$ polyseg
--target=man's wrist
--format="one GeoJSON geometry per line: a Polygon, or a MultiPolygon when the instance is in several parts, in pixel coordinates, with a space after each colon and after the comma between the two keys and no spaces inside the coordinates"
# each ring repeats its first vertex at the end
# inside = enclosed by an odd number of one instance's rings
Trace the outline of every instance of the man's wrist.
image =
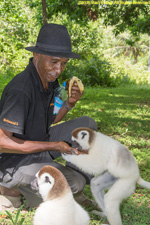
{"type": "Polygon", "coordinates": [[[66,100],[64,103],[64,106],[68,111],[74,108],[75,105],[69,104],[66,100]]]}

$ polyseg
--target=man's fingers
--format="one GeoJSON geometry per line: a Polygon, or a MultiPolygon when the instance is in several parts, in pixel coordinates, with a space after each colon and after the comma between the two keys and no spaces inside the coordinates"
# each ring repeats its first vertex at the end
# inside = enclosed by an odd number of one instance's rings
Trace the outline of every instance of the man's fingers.
{"type": "Polygon", "coordinates": [[[90,152],[87,150],[81,150],[80,149],[79,154],[88,154],[90,152]]]}

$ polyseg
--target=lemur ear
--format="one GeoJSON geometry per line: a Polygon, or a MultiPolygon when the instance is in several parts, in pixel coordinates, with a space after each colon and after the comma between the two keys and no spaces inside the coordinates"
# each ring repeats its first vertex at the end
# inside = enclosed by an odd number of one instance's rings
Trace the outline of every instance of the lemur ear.
{"type": "Polygon", "coordinates": [[[45,182],[47,183],[51,183],[51,182],[48,176],[45,176],[45,182]]]}

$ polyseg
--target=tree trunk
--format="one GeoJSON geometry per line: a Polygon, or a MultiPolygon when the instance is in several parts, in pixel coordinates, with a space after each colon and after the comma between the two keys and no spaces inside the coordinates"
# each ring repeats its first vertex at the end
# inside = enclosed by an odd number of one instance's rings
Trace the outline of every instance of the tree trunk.
{"type": "Polygon", "coordinates": [[[149,54],[148,65],[148,69],[150,72],[150,34],[149,36],[149,54]]]}
{"type": "Polygon", "coordinates": [[[46,4],[46,0],[42,0],[42,6],[43,20],[43,24],[47,24],[47,17],[46,4]]]}

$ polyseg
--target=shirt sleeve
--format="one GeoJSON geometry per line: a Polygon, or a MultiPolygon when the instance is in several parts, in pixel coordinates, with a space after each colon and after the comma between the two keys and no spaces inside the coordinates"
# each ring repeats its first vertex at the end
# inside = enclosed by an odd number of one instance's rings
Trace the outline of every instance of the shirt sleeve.
{"type": "Polygon", "coordinates": [[[25,122],[28,114],[29,104],[29,99],[25,94],[20,91],[16,90],[12,90],[4,96],[1,100],[1,104],[0,121],[0,127],[11,132],[20,134],[24,134],[25,122]]]}

